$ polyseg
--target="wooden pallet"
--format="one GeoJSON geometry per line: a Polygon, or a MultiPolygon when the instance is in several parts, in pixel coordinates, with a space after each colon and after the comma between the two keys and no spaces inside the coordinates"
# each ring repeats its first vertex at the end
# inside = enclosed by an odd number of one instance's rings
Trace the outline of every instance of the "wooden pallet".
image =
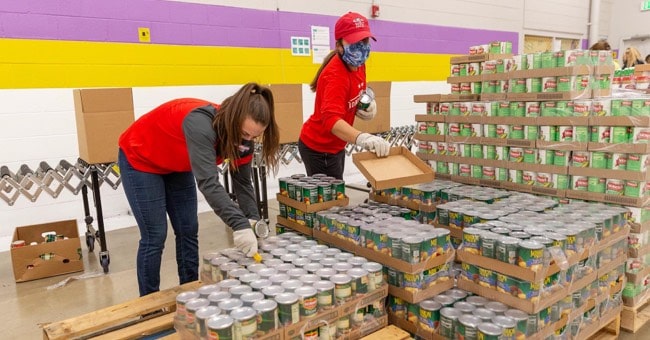
{"type": "Polygon", "coordinates": [[[43,326],[43,336],[45,340],[78,338],[107,339],[135,339],[173,329],[173,325],[175,312],[176,296],[183,291],[195,290],[201,285],[200,281],[196,281],[165,290],[86,314],[61,321],[47,324],[43,326]],[[158,311],[158,312],[150,316],[147,314],[158,311]]]}
{"type": "Polygon", "coordinates": [[[360,339],[363,340],[401,340],[412,339],[409,333],[394,325],[388,325],[388,326],[360,339]]]}
{"type": "Polygon", "coordinates": [[[635,333],[642,327],[650,320],[650,293],[646,298],[641,301],[636,307],[630,307],[624,306],[622,312],[622,317],[621,328],[626,331],[633,333],[635,333]]]}

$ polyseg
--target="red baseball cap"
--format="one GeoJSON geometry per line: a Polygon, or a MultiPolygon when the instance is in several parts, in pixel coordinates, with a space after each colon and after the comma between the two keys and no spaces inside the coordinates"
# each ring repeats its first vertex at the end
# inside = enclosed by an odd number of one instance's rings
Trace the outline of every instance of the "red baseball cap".
{"type": "Polygon", "coordinates": [[[358,13],[350,12],[340,17],[337,21],[335,27],[335,40],[344,39],[347,43],[352,44],[356,43],[366,38],[371,38],[376,41],[376,39],[370,31],[369,24],[367,18],[358,13]]]}

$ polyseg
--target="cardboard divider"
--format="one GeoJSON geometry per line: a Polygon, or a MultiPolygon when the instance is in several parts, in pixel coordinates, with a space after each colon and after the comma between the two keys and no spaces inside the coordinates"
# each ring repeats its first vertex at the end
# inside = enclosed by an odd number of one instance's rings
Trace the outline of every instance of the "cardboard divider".
{"type": "Polygon", "coordinates": [[[507,94],[505,93],[482,93],[480,96],[481,101],[501,101],[506,100],[507,94]]]}
{"type": "Polygon", "coordinates": [[[437,204],[421,204],[409,199],[395,199],[387,196],[383,196],[372,193],[369,194],[369,199],[377,202],[384,203],[397,206],[404,207],[414,210],[425,212],[431,212],[436,211],[437,204]]]}
{"type": "Polygon", "coordinates": [[[427,299],[431,298],[445,291],[454,287],[454,281],[451,277],[448,280],[441,283],[436,283],[429,287],[425,289],[419,290],[414,292],[398,287],[389,284],[389,294],[400,298],[408,303],[415,304],[427,299]]]}
{"type": "Polygon", "coordinates": [[[415,139],[421,141],[426,141],[441,142],[445,141],[446,136],[444,135],[438,135],[426,134],[416,133],[414,136],[415,139]]]}
{"type": "Polygon", "coordinates": [[[602,169],[586,167],[587,168],[570,166],[568,168],[568,175],[574,175],[596,177],[612,179],[630,180],[637,181],[650,181],[650,168],[643,172],[622,170],[602,169]]]}
{"type": "Polygon", "coordinates": [[[535,146],[536,148],[541,149],[553,150],[564,151],[587,151],[588,147],[588,142],[559,141],[547,141],[537,140],[535,146]]]}
{"type": "Polygon", "coordinates": [[[605,264],[601,264],[598,268],[597,272],[599,277],[611,272],[618,267],[625,264],[627,259],[626,257],[619,257],[605,264]]]}
{"type": "Polygon", "coordinates": [[[480,75],[472,75],[468,76],[453,76],[447,77],[447,83],[450,84],[460,83],[481,82],[482,80],[482,76],[480,75]]]}
{"type": "Polygon", "coordinates": [[[481,137],[481,142],[480,144],[486,145],[505,146],[506,146],[507,140],[504,138],[497,138],[485,137],[481,137]]]}
{"type": "Polygon", "coordinates": [[[650,126],[650,116],[590,116],[589,119],[589,125],[604,126],[632,126],[645,127],[650,126]]]}
{"type": "Polygon", "coordinates": [[[536,125],[536,119],[532,117],[512,117],[490,116],[484,116],[481,120],[481,124],[498,124],[521,125],[536,125]]]}
{"type": "Polygon", "coordinates": [[[290,220],[286,218],[279,215],[277,217],[277,224],[279,224],[300,233],[310,237],[313,235],[312,228],[310,228],[306,226],[290,220]]]}
{"type": "Polygon", "coordinates": [[[518,70],[509,72],[509,74],[511,79],[526,78],[532,78],[553,77],[571,75],[586,75],[593,74],[594,70],[594,67],[590,65],[578,65],[574,66],[545,68],[522,70],[518,70]]]}
{"type": "Polygon", "coordinates": [[[530,163],[516,162],[505,162],[508,163],[504,167],[509,169],[539,172],[557,174],[562,174],[566,175],[568,172],[567,166],[561,166],[541,164],[530,163]]]}
{"type": "Polygon", "coordinates": [[[450,64],[455,64],[472,63],[485,61],[489,60],[504,59],[512,58],[513,54],[502,54],[484,53],[479,54],[465,55],[450,57],[450,64]]]}
{"type": "Polygon", "coordinates": [[[414,95],[412,100],[416,103],[440,102],[441,102],[442,95],[440,94],[421,94],[419,95],[414,95]]]}
{"type": "Polygon", "coordinates": [[[641,223],[632,222],[628,221],[628,225],[630,226],[630,232],[635,233],[642,233],[648,231],[650,231],[650,221],[641,222],[641,223]]]}
{"type": "Polygon", "coordinates": [[[446,135],[445,137],[445,141],[448,142],[454,143],[475,144],[481,144],[482,142],[482,137],[470,136],[452,136],[446,135]]]}
{"type": "Polygon", "coordinates": [[[566,197],[571,198],[583,200],[603,202],[634,207],[644,207],[650,204],[650,197],[635,198],[631,197],[589,192],[585,191],[571,190],[566,190],[566,197]]]}
{"type": "Polygon", "coordinates": [[[297,201],[281,194],[277,193],[275,198],[281,203],[287,205],[300,210],[304,212],[316,212],[328,209],[335,206],[345,206],[349,205],[349,200],[348,196],[343,199],[327,201],[327,202],[307,204],[306,203],[297,201]]]}
{"type": "Polygon", "coordinates": [[[440,179],[441,180],[451,180],[451,177],[453,177],[449,174],[444,174],[436,172],[435,174],[436,178],[440,179]]]}
{"type": "Polygon", "coordinates": [[[375,190],[383,189],[399,187],[406,185],[425,183],[430,182],[434,180],[434,174],[432,168],[415,155],[408,149],[404,146],[400,147],[394,147],[390,149],[389,157],[378,158],[374,152],[359,152],[352,155],[353,162],[375,190]]]}
{"type": "Polygon", "coordinates": [[[536,142],[535,140],[519,139],[512,139],[508,138],[505,145],[511,147],[512,147],[535,148],[536,142]]]}
{"type": "Polygon", "coordinates": [[[572,116],[570,117],[537,117],[535,118],[537,125],[543,126],[547,125],[568,126],[586,126],[590,125],[590,117],[586,116],[572,116]]]}
{"type": "MultiPolygon", "coordinates": [[[[476,158],[468,157],[454,156],[434,154],[422,154],[425,159],[438,161],[445,162],[450,162],[462,164],[479,165],[485,166],[500,167],[506,167],[505,161],[476,158]]],[[[417,153],[419,157],[422,153],[417,153]]]]}
{"type": "Polygon", "coordinates": [[[478,101],[480,97],[480,95],[476,94],[444,94],[446,95],[441,95],[441,101],[444,102],[449,102],[468,101],[478,101]]]}
{"type": "Polygon", "coordinates": [[[523,93],[507,93],[507,100],[512,101],[550,101],[563,100],[586,99],[590,99],[592,94],[591,90],[577,91],[555,92],[523,93]]]}
{"type": "Polygon", "coordinates": [[[483,186],[487,186],[495,188],[501,188],[502,181],[478,178],[475,178],[467,176],[460,176],[452,175],[451,177],[452,181],[465,184],[472,185],[483,186]]]}
{"type": "Polygon", "coordinates": [[[445,122],[446,117],[445,115],[433,114],[416,114],[415,117],[415,121],[418,122],[445,122]]]}
{"type": "Polygon", "coordinates": [[[444,264],[453,259],[454,251],[451,251],[443,255],[430,258],[425,262],[415,264],[411,264],[407,262],[368,248],[359,246],[347,241],[345,241],[327,233],[321,231],[317,229],[313,229],[313,237],[316,239],[344,250],[366,258],[370,260],[406,273],[418,273],[431,268],[444,264]]]}
{"type": "Polygon", "coordinates": [[[594,254],[603,250],[624,239],[627,239],[629,232],[629,228],[625,227],[618,231],[619,232],[614,233],[603,239],[591,250],[593,255],[594,254]]]}
{"type": "Polygon", "coordinates": [[[564,189],[549,188],[540,186],[529,185],[516,183],[508,181],[502,181],[502,187],[505,189],[511,190],[528,193],[542,194],[543,195],[558,197],[566,197],[566,190],[564,189]]]}
{"type": "Polygon", "coordinates": [[[650,153],[650,144],[646,144],[642,143],[638,144],[626,143],[606,143],[588,142],[588,151],[597,151],[615,153],[634,153],[645,154],[650,153]]]}
{"type": "Polygon", "coordinates": [[[362,326],[357,329],[352,330],[350,334],[347,334],[340,337],[337,339],[348,340],[353,340],[362,338],[383,328],[385,328],[388,324],[388,317],[389,316],[385,315],[375,319],[365,322],[362,326]]]}
{"type": "Polygon", "coordinates": [[[510,76],[509,72],[504,72],[502,73],[482,74],[480,75],[482,79],[482,81],[504,80],[509,80],[510,76]]]}
{"type": "Polygon", "coordinates": [[[484,116],[478,115],[446,115],[445,122],[452,123],[481,123],[484,116]]]}

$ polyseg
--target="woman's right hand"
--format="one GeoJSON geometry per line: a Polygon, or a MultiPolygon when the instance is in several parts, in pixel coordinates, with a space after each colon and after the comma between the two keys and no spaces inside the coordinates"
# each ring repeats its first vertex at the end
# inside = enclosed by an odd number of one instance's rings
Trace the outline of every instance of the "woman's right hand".
{"type": "Polygon", "coordinates": [[[233,232],[233,239],[235,247],[242,251],[247,257],[251,257],[258,252],[258,247],[257,238],[255,234],[251,228],[247,228],[233,232]]]}

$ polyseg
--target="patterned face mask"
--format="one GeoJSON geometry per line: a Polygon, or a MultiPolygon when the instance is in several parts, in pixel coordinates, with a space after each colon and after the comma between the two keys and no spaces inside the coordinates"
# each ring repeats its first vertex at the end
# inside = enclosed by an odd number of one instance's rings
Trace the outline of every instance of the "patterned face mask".
{"type": "Polygon", "coordinates": [[[361,41],[344,47],[344,52],[342,56],[343,61],[350,65],[354,67],[358,67],[364,64],[368,58],[370,53],[370,44],[361,41]]]}

